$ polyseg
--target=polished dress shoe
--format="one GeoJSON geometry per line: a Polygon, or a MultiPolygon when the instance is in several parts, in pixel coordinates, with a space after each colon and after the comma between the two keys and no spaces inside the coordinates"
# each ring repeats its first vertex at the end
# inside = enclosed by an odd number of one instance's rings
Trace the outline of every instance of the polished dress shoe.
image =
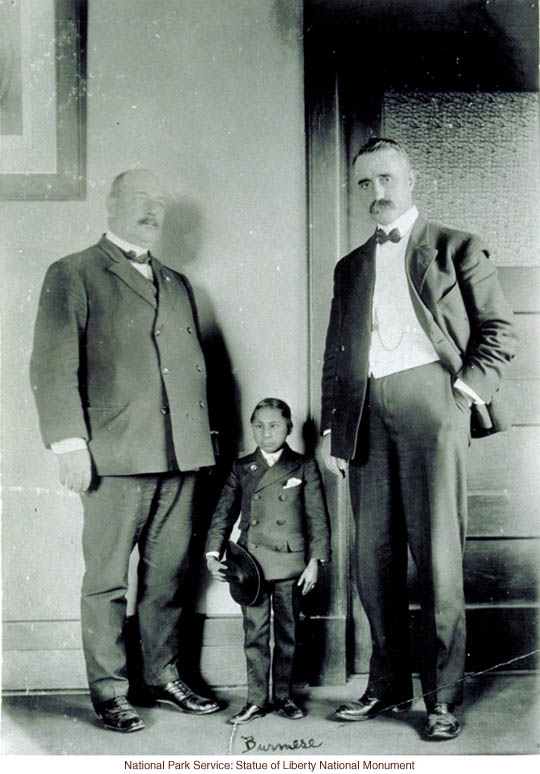
{"type": "Polygon", "coordinates": [[[147,686],[151,696],[159,703],[163,703],[171,705],[181,711],[192,714],[204,715],[216,712],[221,709],[218,703],[212,700],[197,694],[191,689],[179,678],[162,686],[147,686]]]}
{"type": "Polygon", "coordinates": [[[245,724],[255,719],[263,717],[266,713],[265,709],[255,704],[247,703],[242,709],[230,718],[229,718],[227,722],[232,725],[245,724]]]}
{"type": "Polygon", "coordinates": [[[458,736],[461,730],[460,724],[454,713],[454,705],[445,703],[437,703],[427,708],[427,718],[425,728],[425,732],[427,739],[437,741],[445,740],[454,738],[458,736]]]}
{"type": "Polygon", "coordinates": [[[96,715],[103,720],[104,726],[108,729],[114,730],[119,732],[128,733],[143,729],[145,725],[142,719],[131,705],[126,696],[120,696],[101,702],[95,703],[94,708],[96,715]]]}
{"type": "Polygon", "coordinates": [[[343,720],[352,721],[361,721],[370,719],[384,712],[390,711],[395,714],[407,711],[411,705],[411,701],[405,701],[398,704],[391,700],[384,699],[370,695],[366,693],[357,701],[350,702],[339,706],[336,711],[336,717],[343,720]]]}
{"type": "Polygon", "coordinates": [[[285,699],[275,701],[274,705],[276,713],[288,719],[302,719],[305,715],[304,711],[289,697],[285,699]]]}

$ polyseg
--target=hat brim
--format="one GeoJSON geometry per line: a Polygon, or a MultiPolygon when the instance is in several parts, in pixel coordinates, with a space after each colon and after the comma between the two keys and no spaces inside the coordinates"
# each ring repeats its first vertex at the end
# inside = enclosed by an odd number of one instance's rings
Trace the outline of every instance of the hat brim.
{"type": "Polygon", "coordinates": [[[231,595],[234,601],[243,606],[252,606],[256,604],[260,595],[263,577],[262,570],[253,556],[244,548],[233,541],[229,541],[226,558],[227,570],[224,575],[229,584],[231,595]]]}

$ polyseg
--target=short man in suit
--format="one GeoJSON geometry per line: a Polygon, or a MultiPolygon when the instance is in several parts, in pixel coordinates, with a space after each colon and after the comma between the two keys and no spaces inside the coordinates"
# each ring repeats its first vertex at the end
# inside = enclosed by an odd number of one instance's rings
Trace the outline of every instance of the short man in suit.
{"type": "Polygon", "coordinates": [[[158,178],[147,170],[130,170],[115,178],[107,201],[108,230],[97,244],[53,263],[47,271],[39,303],[31,365],[31,377],[44,443],[57,454],[61,484],[81,494],[84,514],[83,549],[85,564],[81,603],[82,637],[91,697],[96,712],[106,727],[124,733],[144,728],[144,722],[128,700],[125,635],[126,597],[129,557],[136,543],[140,553],[137,613],[143,664],[143,678],[153,698],[189,713],[206,714],[219,710],[217,703],[196,694],[178,678],[178,626],[182,605],[182,588],[192,527],[196,470],[214,464],[206,401],[206,374],[192,291],[186,278],[162,264],[149,252],[160,236],[165,209],[165,194],[158,178]]]}
{"type": "Polygon", "coordinates": [[[466,457],[471,431],[477,436],[505,429],[496,395],[503,374],[514,355],[516,342],[511,313],[504,299],[485,245],[476,236],[424,220],[413,204],[414,173],[405,150],[393,140],[372,137],[360,150],[352,164],[362,203],[378,228],[369,240],[336,264],[334,290],[324,358],[322,409],[323,456],[328,469],[340,476],[348,472],[352,506],[356,524],[359,593],[370,624],[372,652],[368,685],[360,700],[338,707],[338,718],[353,721],[369,719],[383,711],[408,709],[412,695],[408,645],[407,546],[415,561],[421,597],[422,631],[421,682],[427,711],[426,736],[434,740],[453,738],[461,731],[454,707],[461,703],[465,652],[465,620],[462,566],[467,514],[466,457]]]}
{"type": "Polygon", "coordinates": [[[291,720],[303,718],[304,713],[291,696],[292,674],[296,644],[301,595],[312,591],[317,582],[319,565],[329,560],[329,538],[327,512],[320,474],[316,461],[292,450],[285,441],[292,429],[291,410],[285,402],[276,398],[266,398],[259,402],[252,413],[251,426],[257,449],[234,463],[217,505],[207,538],[206,553],[208,567],[213,576],[223,581],[228,559],[220,561],[237,518],[241,514],[239,543],[261,567],[263,579],[259,597],[252,606],[243,605],[244,633],[244,647],[247,669],[248,693],[246,705],[228,721],[233,724],[244,724],[264,715],[269,709],[269,678],[272,670],[272,695],[274,707],[279,714],[291,720]],[[271,611],[274,619],[274,649],[272,658],[270,646],[271,611]]]}

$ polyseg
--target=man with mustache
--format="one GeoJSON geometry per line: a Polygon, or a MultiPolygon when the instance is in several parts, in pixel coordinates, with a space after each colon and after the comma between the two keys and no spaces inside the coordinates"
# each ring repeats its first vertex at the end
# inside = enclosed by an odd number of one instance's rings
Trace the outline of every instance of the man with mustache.
{"type": "Polygon", "coordinates": [[[353,162],[354,176],[364,209],[378,226],[369,240],[337,263],[324,361],[321,429],[324,435],[322,452],[328,469],[338,475],[347,475],[356,527],[357,579],[360,597],[370,624],[372,647],[368,685],[361,699],[338,707],[337,717],[346,721],[364,721],[386,711],[401,712],[411,705],[412,687],[408,640],[407,554],[408,547],[416,564],[422,616],[420,673],[427,714],[425,733],[430,740],[451,739],[461,731],[454,708],[461,703],[465,653],[465,618],[462,567],[467,515],[466,458],[471,433],[479,437],[505,428],[496,394],[502,377],[515,353],[516,341],[511,312],[504,299],[487,249],[478,237],[425,220],[413,203],[415,175],[405,150],[393,140],[373,137],[360,149],[353,162]]]}
{"type": "Polygon", "coordinates": [[[129,170],[114,179],[107,202],[108,229],[97,244],[53,263],[47,271],[39,304],[31,363],[31,376],[44,442],[57,456],[61,484],[80,494],[84,510],[83,547],[85,566],[81,600],[82,637],[92,704],[106,728],[127,733],[144,728],[143,721],[128,699],[125,632],[128,563],[135,544],[139,550],[137,614],[145,684],[152,699],[198,715],[218,711],[218,703],[194,693],[178,676],[178,627],[182,604],[182,589],[192,528],[196,470],[214,464],[206,400],[206,373],[192,292],[187,278],[163,265],[150,251],[160,236],[165,210],[165,195],[158,177],[146,170],[129,170]]]}

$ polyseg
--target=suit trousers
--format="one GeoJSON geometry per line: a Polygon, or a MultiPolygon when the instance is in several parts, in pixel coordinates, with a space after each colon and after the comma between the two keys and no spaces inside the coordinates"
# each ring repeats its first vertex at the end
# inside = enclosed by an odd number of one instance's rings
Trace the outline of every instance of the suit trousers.
{"type": "Polygon", "coordinates": [[[421,635],[420,672],[424,699],[427,705],[437,702],[461,703],[465,653],[465,619],[462,563],[467,517],[466,461],[469,442],[470,413],[456,404],[452,387],[453,377],[438,361],[370,381],[368,399],[369,450],[367,464],[350,464],[350,493],[356,524],[357,580],[360,597],[369,621],[372,643],[368,692],[381,698],[404,701],[413,696],[409,648],[407,568],[409,548],[416,567],[421,605],[421,635]]]}
{"type": "Polygon", "coordinates": [[[254,606],[242,606],[244,634],[244,647],[247,669],[248,692],[247,701],[262,707],[267,705],[269,698],[270,665],[272,664],[272,695],[275,702],[289,697],[291,689],[293,664],[297,640],[297,627],[300,613],[301,595],[297,577],[293,579],[264,581],[260,601],[254,606]],[[270,638],[271,609],[274,615],[274,643],[273,656],[271,655],[270,638]]]}
{"type": "Polygon", "coordinates": [[[143,664],[143,679],[147,684],[161,685],[177,678],[178,627],[182,606],[182,590],[192,529],[193,504],[196,473],[190,472],[126,476],[111,476],[99,478],[93,489],[81,495],[84,511],[83,548],[85,571],[82,585],[81,608],[82,639],[91,698],[94,703],[127,694],[129,687],[126,664],[125,626],[129,560],[134,546],[138,545],[139,555],[137,601],[137,612],[143,664]]]}

